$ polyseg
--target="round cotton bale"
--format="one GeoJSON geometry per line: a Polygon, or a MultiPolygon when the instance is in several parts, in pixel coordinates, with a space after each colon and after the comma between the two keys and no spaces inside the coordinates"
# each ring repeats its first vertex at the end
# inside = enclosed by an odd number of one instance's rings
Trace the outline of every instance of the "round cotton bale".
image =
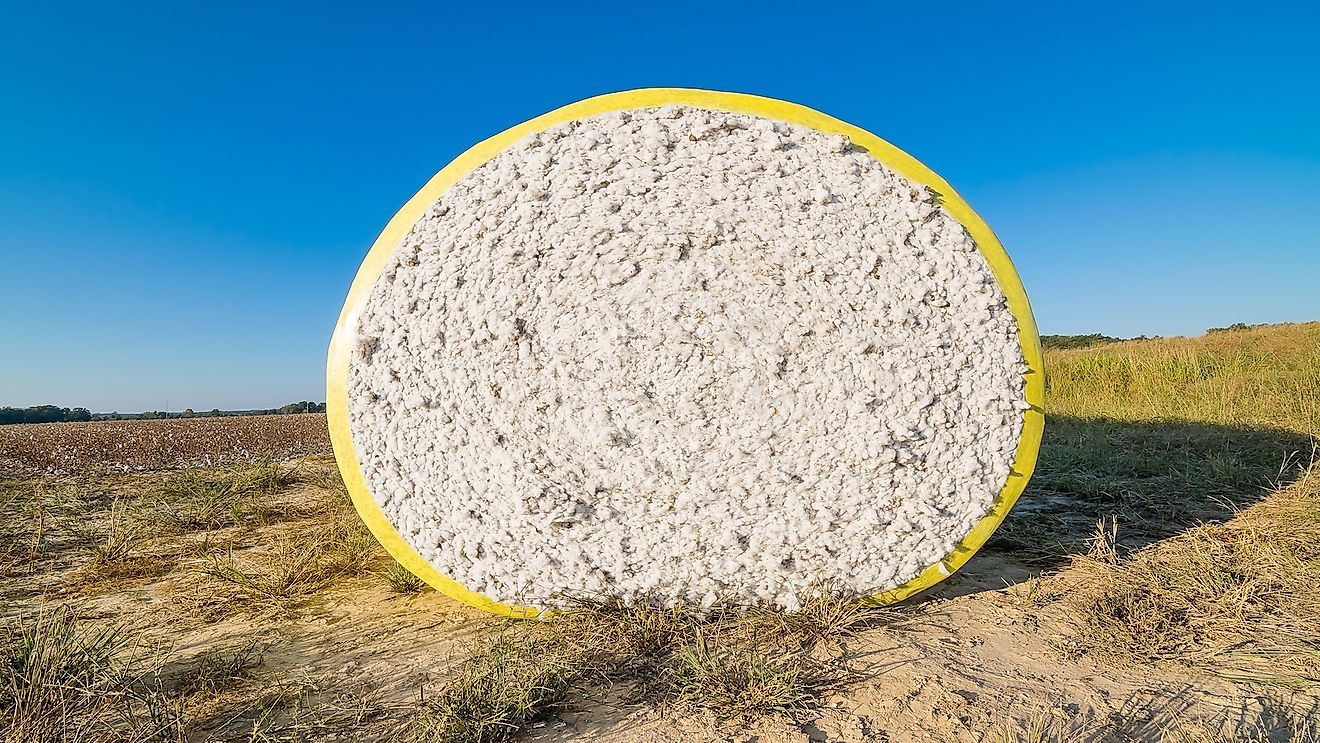
{"type": "Polygon", "coordinates": [[[385,548],[406,567],[455,600],[521,617],[590,597],[677,606],[745,605],[796,609],[810,592],[824,589],[881,603],[903,599],[953,573],[989,537],[1025,486],[1039,446],[1043,387],[1039,343],[1027,299],[1012,264],[989,228],[939,176],[876,136],[802,106],[754,96],[683,89],[650,89],[590,98],[521,124],[473,147],[437,174],[388,224],[360,267],[331,342],[328,370],[328,411],[337,461],[358,510],[385,548]]]}

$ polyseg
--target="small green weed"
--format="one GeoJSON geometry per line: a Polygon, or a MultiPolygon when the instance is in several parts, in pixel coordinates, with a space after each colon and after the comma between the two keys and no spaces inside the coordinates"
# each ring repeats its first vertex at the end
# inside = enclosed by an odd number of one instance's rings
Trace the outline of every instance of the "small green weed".
{"type": "Polygon", "coordinates": [[[427,587],[427,583],[403,566],[395,562],[383,573],[383,577],[392,591],[402,594],[413,594],[423,592],[427,587]]]}

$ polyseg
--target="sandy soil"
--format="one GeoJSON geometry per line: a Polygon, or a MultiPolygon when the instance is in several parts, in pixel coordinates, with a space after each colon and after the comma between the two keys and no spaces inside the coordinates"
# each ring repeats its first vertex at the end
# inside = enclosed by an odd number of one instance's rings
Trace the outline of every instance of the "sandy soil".
{"type": "MultiPolygon", "coordinates": [[[[624,688],[576,689],[568,710],[527,730],[525,740],[636,743],[719,740],[752,743],[864,741],[912,742],[1032,739],[1022,732],[1040,726],[1056,732],[1058,740],[1153,740],[1182,720],[1208,720],[1217,724],[1266,718],[1273,704],[1298,704],[1299,697],[1235,685],[1200,672],[1103,667],[1067,654],[1071,617],[1064,603],[1047,600],[1069,590],[1069,570],[1043,578],[1012,556],[986,549],[956,576],[901,610],[898,622],[860,632],[827,653],[847,680],[823,698],[818,711],[795,720],[771,717],[751,723],[717,721],[701,711],[633,702],[624,688]]],[[[419,700],[434,692],[453,666],[503,622],[432,592],[410,595],[394,594],[377,572],[344,581],[302,603],[292,617],[268,613],[210,617],[190,607],[189,599],[215,589],[199,571],[207,557],[183,558],[170,573],[105,594],[69,592],[68,578],[80,563],[69,555],[40,574],[12,575],[0,585],[0,620],[6,621],[63,602],[88,621],[125,625],[171,667],[188,668],[209,653],[247,651],[255,657],[249,676],[197,711],[199,739],[246,739],[263,707],[278,698],[282,711],[263,724],[297,730],[293,740],[396,740],[411,729],[419,700]]],[[[280,523],[245,531],[244,549],[260,550],[297,524],[280,523]]],[[[286,497],[296,502],[314,495],[297,489],[286,497]]],[[[116,488],[134,488],[130,478],[119,480],[116,488]]]]}

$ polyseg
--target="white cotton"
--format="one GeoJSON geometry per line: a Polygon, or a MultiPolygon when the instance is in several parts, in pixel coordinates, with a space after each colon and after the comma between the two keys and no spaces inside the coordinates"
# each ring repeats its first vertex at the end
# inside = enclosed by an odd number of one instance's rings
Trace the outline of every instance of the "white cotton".
{"type": "Polygon", "coordinates": [[[599,115],[529,136],[460,179],[413,226],[382,271],[361,314],[349,379],[349,423],[366,482],[381,509],[411,546],[443,574],[497,601],[547,608],[581,595],[708,607],[717,601],[794,608],[818,584],[861,596],[896,587],[947,556],[985,514],[1006,481],[1021,432],[1025,371],[1013,316],[974,241],[926,188],[909,182],[840,137],[777,121],[692,107],[668,106],[599,115]]]}

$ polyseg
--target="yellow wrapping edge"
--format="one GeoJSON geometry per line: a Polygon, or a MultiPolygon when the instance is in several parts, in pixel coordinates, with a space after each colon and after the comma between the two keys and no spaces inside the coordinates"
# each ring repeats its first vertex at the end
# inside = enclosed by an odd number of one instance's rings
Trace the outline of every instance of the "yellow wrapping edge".
{"type": "Polygon", "coordinates": [[[989,511],[947,557],[904,584],[864,601],[878,606],[899,601],[933,586],[963,566],[992,535],[1023,491],[1035,467],[1044,424],[1043,408],[1044,390],[1043,360],[1036,324],[1024,289],[1010,258],[990,228],[942,178],[909,155],[869,132],[799,104],[754,95],[683,88],[648,88],[602,95],[564,106],[506,130],[469,148],[432,177],[390,220],[363,261],[349,291],[330,343],[327,365],[327,411],[329,430],[338,466],[359,515],[387,552],[406,568],[450,598],[473,607],[510,617],[536,617],[537,609],[498,602],[472,591],[437,570],[406,543],[381,510],[367,488],[349,430],[347,387],[349,366],[358,318],[384,265],[413,224],[451,185],[528,134],[541,131],[560,123],[617,110],[680,104],[776,119],[830,134],[842,134],[891,169],[911,181],[929,186],[941,196],[943,207],[966,228],[977,243],[1001,289],[1018,326],[1021,349],[1028,369],[1025,378],[1025,398],[1031,407],[1024,412],[1023,427],[1011,473],[989,511]]]}

